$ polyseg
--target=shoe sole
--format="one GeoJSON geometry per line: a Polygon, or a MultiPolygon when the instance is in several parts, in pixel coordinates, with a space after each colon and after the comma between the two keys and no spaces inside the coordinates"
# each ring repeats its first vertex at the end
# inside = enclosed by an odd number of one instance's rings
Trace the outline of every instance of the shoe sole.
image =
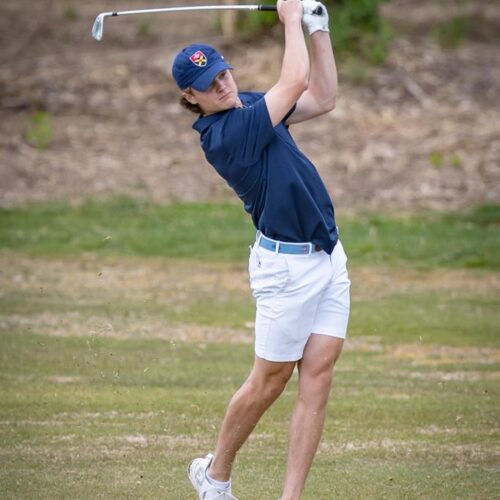
{"type": "MultiPolygon", "coordinates": [[[[193,487],[196,491],[198,494],[198,484],[195,477],[194,478],[194,474],[191,473],[191,468],[195,460],[197,460],[200,458],[195,458],[197,459],[192,460],[188,466],[187,471],[188,477],[193,487]]],[[[209,454],[209,455],[207,455],[207,457],[210,455],[210,461],[213,456],[214,455],[209,454]]]]}
{"type": "Polygon", "coordinates": [[[187,471],[188,477],[194,489],[197,491],[197,484],[194,477],[192,477],[191,472],[191,467],[194,461],[193,459],[188,466],[187,471]]]}

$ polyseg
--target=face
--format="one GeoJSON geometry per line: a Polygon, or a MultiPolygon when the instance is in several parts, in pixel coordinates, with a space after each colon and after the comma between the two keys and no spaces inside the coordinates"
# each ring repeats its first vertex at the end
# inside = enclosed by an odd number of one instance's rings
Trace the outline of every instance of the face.
{"type": "Polygon", "coordinates": [[[205,92],[200,92],[193,89],[183,92],[183,96],[192,104],[198,104],[202,110],[205,116],[236,107],[241,107],[241,103],[239,99],[237,86],[233,78],[232,74],[229,70],[225,70],[217,74],[217,75],[210,86],[205,92]]]}

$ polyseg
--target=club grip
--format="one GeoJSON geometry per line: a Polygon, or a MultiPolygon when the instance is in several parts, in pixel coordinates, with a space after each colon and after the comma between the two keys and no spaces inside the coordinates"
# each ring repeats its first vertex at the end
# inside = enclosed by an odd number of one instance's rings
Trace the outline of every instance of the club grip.
{"type": "Polygon", "coordinates": [[[277,9],[276,5],[259,5],[258,10],[261,11],[277,11],[277,9]]]}
{"type": "MultiPolygon", "coordinates": [[[[277,9],[276,5],[259,5],[258,8],[259,11],[277,11],[277,9]]],[[[323,10],[322,6],[318,6],[312,13],[312,14],[317,15],[322,15],[323,11],[323,10]]]]}

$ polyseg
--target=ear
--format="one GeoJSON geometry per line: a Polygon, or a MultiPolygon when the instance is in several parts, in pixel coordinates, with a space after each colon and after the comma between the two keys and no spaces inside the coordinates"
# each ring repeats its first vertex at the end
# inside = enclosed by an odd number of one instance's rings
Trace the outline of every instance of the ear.
{"type": "Polygon", "coordinates": [[[191,92],[183,91],[182,96],[184,98],[190,103],[197,106],[198,102],[196,98],[191,92]]]}

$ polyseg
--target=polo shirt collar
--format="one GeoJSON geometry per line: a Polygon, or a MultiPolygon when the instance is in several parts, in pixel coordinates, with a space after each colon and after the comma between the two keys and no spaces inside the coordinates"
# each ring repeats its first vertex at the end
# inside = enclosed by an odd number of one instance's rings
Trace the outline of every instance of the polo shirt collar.
{"type": "MultiPolygon", "coordinates": [[[[231,111],[231,109],[227,110],[223,111],[210,115],[204,117],[200,115],[198,119],[193,124],[192,128],[196,130],[201,134],[205,132],[210,126],[221,118],[225,114],[229,111],[231,111]]],[[[245,107],[248,103],[248,95],[245,93],[237,93],[240,99],[245,107]]],[[[233,109],[237,108],[232,108],[233,109]]]]}
{"type": "Polygon", "coordinates": [[[200,116],[193,124],[192,128],[196,130],[201,134],[205,132],[210,126],[221,118],[221,117],[230,110],[226,110],[206,116],[200,116]]]}

